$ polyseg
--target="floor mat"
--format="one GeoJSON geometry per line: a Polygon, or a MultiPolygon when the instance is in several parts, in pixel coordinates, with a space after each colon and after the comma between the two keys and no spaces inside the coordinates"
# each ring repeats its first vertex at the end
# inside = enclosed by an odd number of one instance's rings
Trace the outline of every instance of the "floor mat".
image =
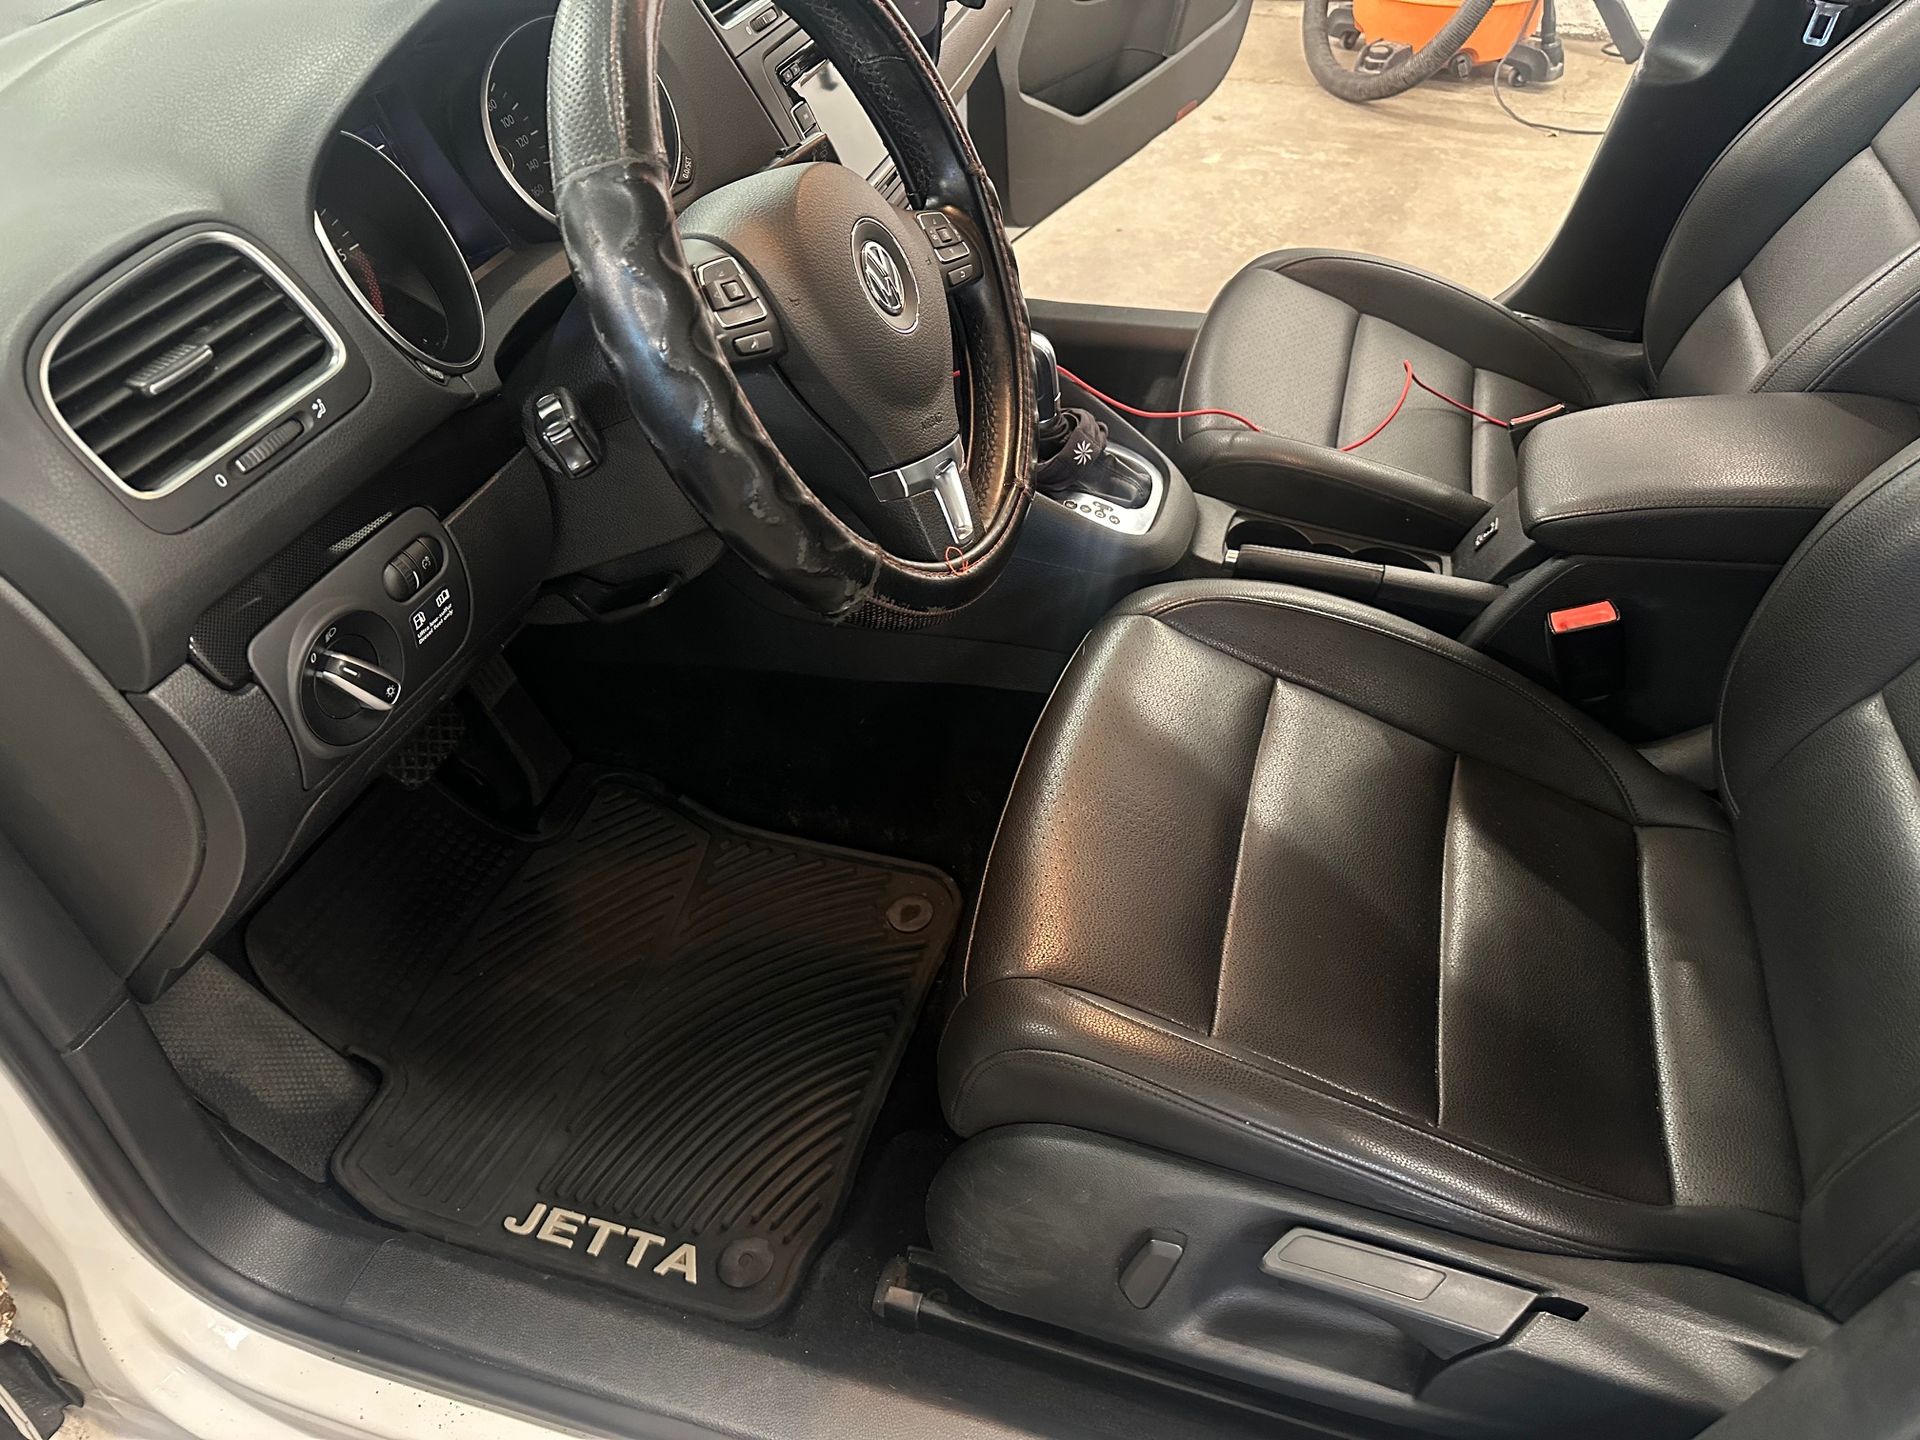
{"type": "Polygon", "coordinates": [[[741,829],[621,778],[602,778],[560,807],[567,820],[539,842],[501,834],[435,791],[379,787],[258,914],[246,936],[250,963],[278,999],[328,1041],[381,1067],[381,1090],[333,1160],[336,1179],[374,1213],[413,1230],[747,1324],[768,1320],[786,1304],[842,1205],[859,1154],[959,916],[958,892],[935,870],[741,829]]]}

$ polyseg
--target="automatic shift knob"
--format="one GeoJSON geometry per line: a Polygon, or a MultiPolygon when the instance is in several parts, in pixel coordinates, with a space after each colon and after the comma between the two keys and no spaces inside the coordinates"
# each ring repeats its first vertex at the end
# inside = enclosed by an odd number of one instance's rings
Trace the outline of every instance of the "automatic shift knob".
{"type": "Polygon", "coordinates": [[[1050,340],[1043,333],[1032,331],[1031,338],[1036,397],[1036,418],[1040,428],[1050,427],[1058,418],[1062,406],[1059,368],[1056,352],[1050,340]]]}

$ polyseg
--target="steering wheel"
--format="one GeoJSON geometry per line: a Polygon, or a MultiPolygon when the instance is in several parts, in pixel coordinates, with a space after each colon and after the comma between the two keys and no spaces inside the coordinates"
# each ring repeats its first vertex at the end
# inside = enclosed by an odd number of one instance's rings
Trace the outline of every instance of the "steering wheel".
{"type": "Polygon", "coordinates": [[[550,128],[560,230],[597,338],[640,428],[697,511],[758,574],[815,612],[885,624],[951,610],[980,596],[1008,562],[1031,495],[1034,406],[1027,318],[997,201],[971,142],[927,56],[886,0],[782,0],[858,95],[888,146],[915,208],[903,213],[856,173],[831,162],[769,168],[703,196],[677,221],[660,125],[657,48],[663,0],[560,0],[550,56],[550,128]],[[836,498],[868,534],[859,533],[796,473],[742,389],[733,365],[773,365],[838,453],[836,498]],[[959,366],[969,420],[963,433],[954,383],[959,366]]]}

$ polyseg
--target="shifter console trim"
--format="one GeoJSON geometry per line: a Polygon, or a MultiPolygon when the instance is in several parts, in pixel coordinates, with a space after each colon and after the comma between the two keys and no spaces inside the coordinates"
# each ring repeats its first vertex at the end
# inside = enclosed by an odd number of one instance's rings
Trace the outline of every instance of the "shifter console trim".
{"type": "Polygon", "coordinates": [[[1056,496],[1040,496],[1078,513],[1104,529],[1120,534],[1138,536],[1148,534],[1158,518],[1167,495],[1167,477],[1156,464],[1132,449],[1109,439],[1106,455],[1148,481],[1150,492],[1144,504],[1131,508],[1119,506],[1105,498],[1081,491],[1069,491],[1056,496]]]}

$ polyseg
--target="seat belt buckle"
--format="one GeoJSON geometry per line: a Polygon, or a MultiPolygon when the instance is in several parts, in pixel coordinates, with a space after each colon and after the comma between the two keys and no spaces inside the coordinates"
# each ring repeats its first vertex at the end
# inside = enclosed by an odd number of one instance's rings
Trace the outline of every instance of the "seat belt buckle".
{"type": "Polygon", "coordinates": [[[1805,45],[1817,49],[1824,49],[1830,44],[1836,32],[1839,20],[1847,8],[1847,3],[1838,3],[1834,0],[1815,0],[1802,40],[1805,45]]]}
{"type": "Polygon", "coordinates": [[[1546,621],[1546,643],[1557,687],[1566,698],[1583,704],[1605,699],[1621,690],[1625,677],[1625,628],[1622,613],[1612,600],[1604,600],[1549,612],[1546,621]]]}

